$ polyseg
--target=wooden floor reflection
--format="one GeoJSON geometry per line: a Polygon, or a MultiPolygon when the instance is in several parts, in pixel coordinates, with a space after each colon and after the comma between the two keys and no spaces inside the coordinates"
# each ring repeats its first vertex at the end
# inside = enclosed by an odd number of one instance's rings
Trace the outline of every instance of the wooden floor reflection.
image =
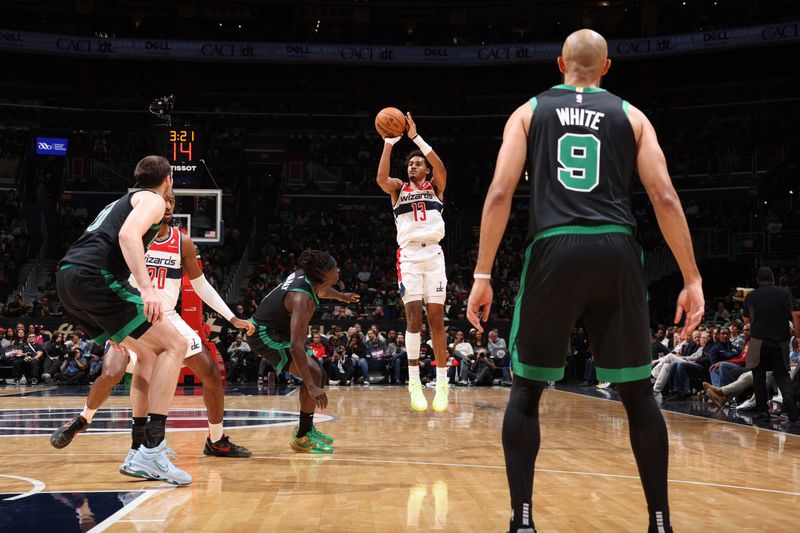
{"type": "MultiPolygon", "coordinates": [[[[84,517],[84,523],[113,532],[200,531],[223,532],[278,531],[361,532],[412,531],[503,532],[508,520],[508,498],[499,432],[509,389],[458,388],[451,391],[451,410],[446,413],[415,413],[408,408],[406,392],[399,388],[331,388],[327,420],[319,428],[336,438],[334,456],[297,455],[288,449],[290,426],[240,427],[228,431],[233,441],[252,448],[252,459],[213,459],[202,455],[203,431],[170,432],[167,443],[179,454],[176,463],[195,477],[191,487],[174,489],[159,483],[132,480],[116,472],[130,442],[126,433],[81,434],[66,450],[51,449],[44,421],[37,435],[9,436],[38,413],[83,406],[83,397],[0,397],[0,415],[6,436],[0,438],[0,492],[7,496],[35,490],[33,480],[44,483],[43,492],[131,491],[119,516],[96,522],[84,517]]],[[[670,492],[673,523],[678,531],[790,531],[796,527],[796,511],[800,506],[800,437],[787,434],[684,415],[665,413],[670,432],[670,492]]],[[[549,389],[542,403],[542,445],[537,464],[534,515],[539,532],[646,531],[645,503],[629,446],[625,416],[621,404],[549,389]]],[[[225,407],[238,417],[249,410],[275,412],[297,411],[296,393],[288,396],[230,396],[225,407]]],[[[203,417],[201,396],[177,396],[174,406],[203,417]]],[[[127,397],[112,397],[108,407],[128,408],[127,397]]],[[[92,510],[78,508],[76,519],[92,510]]],[[[124,411],[118,412],[122,427],[125,423],[124,411]]],[[[292,420],[275,417],[282,424],[292,420]]]]}

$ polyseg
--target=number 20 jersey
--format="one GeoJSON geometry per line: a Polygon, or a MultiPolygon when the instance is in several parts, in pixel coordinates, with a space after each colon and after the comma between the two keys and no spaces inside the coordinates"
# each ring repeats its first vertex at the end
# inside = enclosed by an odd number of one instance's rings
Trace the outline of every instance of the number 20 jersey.
{"type": "Polygon", "coordinates": [[[418,190],[412,183],[404,183],[399,195],[397,203],[393,207],[397,230],[397,240],[399,248],[403,248],[412,243],[424,243],[428,244],[437,243],[443,239],[445,234],[445,224],[442,216],[443,210],[443,203],[433,189],[431,182],[425,180],[418,190]]]}
{"type": "MultiPolygon", "coordinates": [[[[180,230],[174,227],[170,227],[168,235],[163,241],[154,241],[145,254],[145,260],[147,271],[156,293],[164,305],[164,311],[174,310],[177,304],[180,293],[183,273],[181,254],[182,241],[180,230]]],[[[134,279],[131,275],[129,280],[132,285],[138,288],[134,279]]]]}
{"type": "Polygon", "coordinates": [[[529,228],[528,240],[540,231],[554,226],[618,224],[635,228],[636,221],[631,209],[631,192],[635,177],[636,145],[634,133],[627,115],[629,104],[617,96],[600,88],[578,88],[567,85],[558,85],[530,99],[533,114],[528,140],[528,174],[530,181],[529,228]]]}

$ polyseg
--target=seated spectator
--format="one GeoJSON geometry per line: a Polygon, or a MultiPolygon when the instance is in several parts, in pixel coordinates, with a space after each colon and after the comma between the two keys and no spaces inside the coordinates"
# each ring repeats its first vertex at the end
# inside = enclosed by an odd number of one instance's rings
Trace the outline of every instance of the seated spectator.
{"type": "Polygon", "coordinates": [[[29,333],[26,342],[22,348],[24,360],[29,377],[28,381],[30,385],[37,385],[41,377],[43,367],[46,360],[44,353],[43,346],[37,342],[37,335],[34,333],[29,333]]]}
{"type": "Polygon", "coordinates": [[[55,381],[63,385],[83,385],[86,379],[88,365],[79,347],[74,349],[68,353],[54,377],[55,381]]]}
{"type": "Polygon", "coordinates": [[[356,325],[348,330],[348,339],[346,347],[346,355],[352,359],[355,368],[357,376],[354,381],[354,383],[369,385],[369,370],[367,362],[365,358],[365,346],[360,337],[360,325],[356,325]]]}
{"type": "Polygon", "coordinates": [[[55,375],[59,370],[64,358],[68,351],[64,343],[65,335],[62,333],[57,333],[54,340],[52,339],[44,344],[45,360],[43,366],[43,371],[41,377],[46,383],[50,383],[55,375]]]}
{"type": "Polygon", "coordinates": [[[496,367],[486,348],[480,348],[476,353],[475,357],[463,360],[461,370],[461,384],[471,384],[477,386],[492,386],[494,371],[496,367]]]}
{"type": "Polygon", "coordinates": [[[347,357],[344,346],[340,346],[335,349],[333,356],[327,363],[325,369],[331,383],[335,383],[341,385],[348,385],[350,384],[355,371],[353,360],[351,357],[347,357]]]}
{"type": "Polygon", "coordinates": [[[390,382],[392,384],[402,384],[405,382],[402,378],[401,369],[408,366],[407,351],[404,341],[404,334],[398,332],[394,341],[387,346],[387,356],[390,357],[391,366],[393,370],[390,382]]]}
{"type": "MultiPolygon", "coordinates": [[[[488,334],[487,350],[495,365],[502,370],[503,380],[506,383],[511,383],[511,377],[510,366],[511,362],[507,344],[505,339],[501,338],[497,329],[491,329],[488,334]]],[[[573,347],[581,353],[586,351],[581,352],[577,342],[573,347]]],[[[581,337],[586,345],[587,350],[589,344],[585,342],[585,337],[581,337]]],[[[582,334],[582,328],[579,328],[578,334],[582,334]]]]}
{"type": "Polygon", "coordinates": [[[730,312],[726,309],[723,301],[719,301],[717,305],[717,309],[713,316],[712,321],[717,324],[721,325],[725,324],[729,322],[731,318],[730,312]]]}
{"type": "Polygon", "coordinates": [[[326,347],[322,342],[320,333],[316,333],[312,335],[312,339],[308,346],[308,349],[311,353],[318,361],[322,361],[327,355],[326,347]]]}
{"type": "MultiPolygon", "coordinates": [[[[738,355],[728,360],[719,360],[711,365],[710,370],[711,383],[717,387],[723,387],[728,384],[734,382],[739,376],[747,371],[745,367],[747,353],[749,349],[750,335],[750,325],[746,324],[743,329],[744,333],[742,337],[745,342],[742,348],[738,350],[738,355]]],[[[733,351],[737,351],[736,346],[732,342],[733,351]]],[[[737,326],[732,325],[731,331],[737,326]]]]}
{"type": "Polygon", "coordinates": [[[238,333],[234,341],[230,345],[227,350],[229,357],[227,373],[228,381],[233,383],[246,381],[248,376],[248,368],[247,355],[252,351],[249,345],[243,338],[242,334],[238,333]]]}

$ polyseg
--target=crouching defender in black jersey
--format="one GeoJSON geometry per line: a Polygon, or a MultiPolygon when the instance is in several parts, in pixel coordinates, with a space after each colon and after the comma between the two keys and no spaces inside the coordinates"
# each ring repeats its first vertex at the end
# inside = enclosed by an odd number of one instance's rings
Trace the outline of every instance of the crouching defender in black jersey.
{"type": "Polygon", "coordinates": [[[323,389],[323,370],[314,358],[307,354],[305,347],[309,324],[319,303],[320,298],[334,299],[347,303],[357,302],[360,296],[350,293],[341,293],[332,287],[339,278],[339,269],[335,259],[328,252],[306,249],[298,258],[299,269],[290,274],[283,283],[271,291],[260,303],[251,320],[256,326],[255,333],[247,336],[247,341],[253,351],[264,358],[279,372],[288,366],[290,372],[302,378],[303,382],[300,392],[300,420],[294,431],[290,446],[297,453],[328,454],[333,452],[333,439],[317,430],[313,424],[313,416],[316,407],[325,408],[328,402],[327,396],[323,389]]]}

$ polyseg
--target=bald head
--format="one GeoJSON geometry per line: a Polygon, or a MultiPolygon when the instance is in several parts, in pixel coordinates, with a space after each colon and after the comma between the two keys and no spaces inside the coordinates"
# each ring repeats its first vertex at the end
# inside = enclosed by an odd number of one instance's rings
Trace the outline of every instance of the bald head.
{"type": "Polygon", "coordinates": [[[600,78],[607,71],[609,63],[607,58],[608,52],[607,43],[604,37],[595,31],[587,29],[583,29],[570,34],[565,41],[562,50],[562,55],[559,59],[559,66],[562,73],[571,75],[587,81],[592,81],[600,78]]]}

